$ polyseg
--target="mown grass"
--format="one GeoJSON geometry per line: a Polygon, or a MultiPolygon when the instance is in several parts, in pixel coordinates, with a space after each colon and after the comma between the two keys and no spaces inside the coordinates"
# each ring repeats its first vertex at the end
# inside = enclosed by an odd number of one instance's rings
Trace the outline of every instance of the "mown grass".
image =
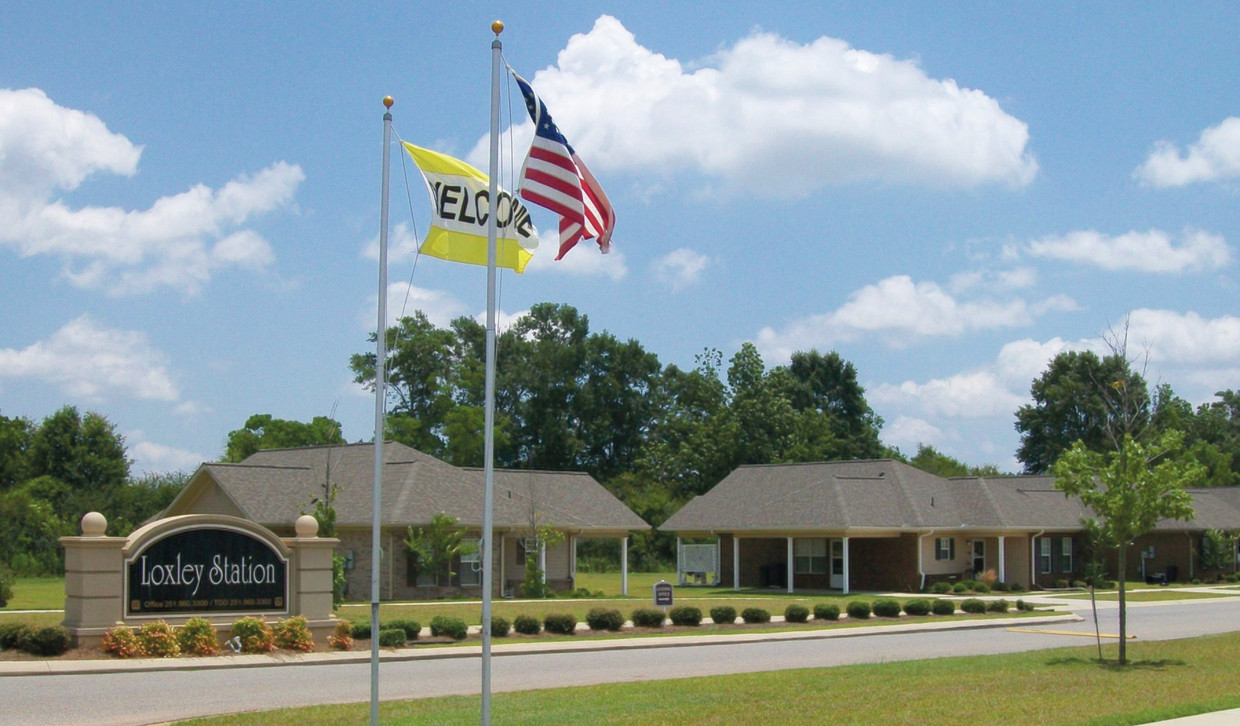
{"type": "Polygon", "coordinates": [[[64,607],[65,596],[64,577],[38,577],[36,578],[16,578],[13,587],[13,596],[4,608],[0,608],[0,612],[15,610],[27,610],[60,609],[64,607]]]}
{"type": "MultiPolygon", "coordinates": [[[[1176,641],[1133,642],[1128,645],[1129,667],[1114,666],[1115,645],[1104,647],[1104,655],[1113,662],[1098,663],[1094,645],[1024,653],[709,677],[494,694],[491,714],[495,723],[532,725],[572,723],[615,724],[682,723],[707,724],[792,723],[885,724],[1002,723],[1008,726],[1059,724],[1096,726],[1142,723],[1240,706],[1234,686],[1240,676],[1240,660],[1233,657],[1240,645],[1240,632],[1176,641]]],[[[234,715],[181,722],[195,726],[297,723],[306,726],[367,723],[370,707],[363,703],[234,715]]],[[[471,724],[480,721],[478,697],[436,698],[383,703],[380,709],[383,724],[471,724]]]]}
{"type": "MultiPolygon", "coordinates": [[[[1197,592],[1181,590],[1143,590],[1132,592],[1126,592],[1126,602],[1149,602],[1202,599],[1229,597],[1229,595],[1218,593],[1197,592]]],[[[1118,593],[1113,591],[1096,592],[1096,599],[1100,601],[1118,601],[1118,593]]],[[[1075,594],[1062,596],[1062,599],[1088,601],[1090,597],[1087,592],[1083,594],[1077,593],[1075,594]]]]}

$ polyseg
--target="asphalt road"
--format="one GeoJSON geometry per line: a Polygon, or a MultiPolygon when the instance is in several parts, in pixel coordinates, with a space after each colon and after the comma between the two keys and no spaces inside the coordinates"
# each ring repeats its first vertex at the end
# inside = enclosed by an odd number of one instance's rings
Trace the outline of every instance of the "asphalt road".
{"type": "MultiPolygon", "coordinates": [[[[870,634],[851,637],[735,644],[723,639],[720,644],[565,653],[495,656],[492,661],[493,692],[789,669],[1023,651],[1094,643],[1092,620],[1036,627],[1044,631],[1075,631],[1089,636],[1014,631],[1003,628],[870,634]]],[[[370,666],[366,663],[207,670],[6,677],[0,679],[0,724],[130,725],[158,723],[205,715],[330,703],[367,702],[370,696],[370,666]]],[[[1129,611],[1129,632],[1144,640],[1181,638],[1229,631],[1240,627],[1240,599],[1194,601],[1188,605],[1132,604],[1129,611]]],[[[480,685],[480,661],[475,657],[383,663],[380,673],[381,700],[478,693],[480,685]]],[[[1113,603],[1101,613],[1101,632],[1118,632],[1113,603]]],[[[1071,605],[1089,618],[1087,602],[1071,605]]]]}

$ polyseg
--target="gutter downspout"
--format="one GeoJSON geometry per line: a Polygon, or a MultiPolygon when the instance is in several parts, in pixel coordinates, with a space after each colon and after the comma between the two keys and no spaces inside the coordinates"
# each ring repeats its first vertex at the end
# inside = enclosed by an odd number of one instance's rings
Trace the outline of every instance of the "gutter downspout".
{"type": "Polygon", "coordinates": [[[1037,538],[1045,533],[1045,529],[1041,529],[1030,537],[1030,564],[1031,568],[1030,573],[1030,589],[1031,591],[1038,586],[1036,581],[1037,573],[1036,563],[1038,558],[1036,543],[1037,545],[1037,538]]]}
{"type": "Polygon", "coordinates": [[[925,590],[926,573],[924,571],[924,539],[929,536],[933,535],[936,530],[932,529],[918,536],[917,566],[920,579],[920,589],[925,590]]]}
{"type": "Polygon", "coordinates": [[[1185,534],[1188,541],[1188,569],[1189,571],[1188,576],[1190,582],[1194,576],[1193,567],[1194,556],[1193,555],[1193,540],[1192,533],[1186,531],[1185,534]]]}

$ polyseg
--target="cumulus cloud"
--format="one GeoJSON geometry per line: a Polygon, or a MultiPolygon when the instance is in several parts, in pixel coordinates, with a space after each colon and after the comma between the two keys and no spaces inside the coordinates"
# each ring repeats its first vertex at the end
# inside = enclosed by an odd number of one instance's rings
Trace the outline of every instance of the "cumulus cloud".
{"type": "Polygon", "coordinates": [[[1009,414],[1023,402],[1023,398],[1011,392],[1004,383],[993,371],[979,370],[921,383],[906,381],[897,386],[883,384],[873,388],[871,394],[876,401],[891,404],[913,405],[926,415],[956,419],[985,418],[997,417],[1009,414]]]}
{"type": "Polygon", "coordinates": [[[1240,118],[1230,116],[1218,125],[1203,130],[1196,142],[1183,151],[1172,142],[1160,141],[1146,160],[1133,174],[1145,184],[1157,187],[1176,187],[1198,182],[1216,181],[1240,176],[1240,118]]]}
{"type": "Polygon", "coordinates": [[[87,314],[68,323],[45,341],[39,341],[23,349],[0,349],[0,379],[35,380],[57,385],[68,395],[96,402],[115,397],[172,402],[179,399],[178,387],[168,367],[168,356],[152,346],[143,332],[104,328],[87,314]]]}
{"type": "MultiPolygon", "coordinates": [[[[556,65],[537,71],[530,80],[558,124],[606,188],[609,170],[670,176],[684,169],[694,170],[731,192],[772,196],[807,195],[823,185],[863,181],[957,188],[996,182],[1016,187],[1027,185],[1038,173],[1026,124],[1003,111],[996,100],[981,91],[960,87],[954,80],[931,78],[916,62],[854,48],[844,41],[826,36],[803,45],[770,33],[755,32],[708,58],[683,63],[645,47],[614,17],[603,15],[588,33],[574,35],[557,57],[556,65]]],[[[533,132],[528,120],[511,130],[516,148],[525,148],[533,132]]],[[[477,143],[469,158],[477,162],[486,158],[486,139],[477,143]]]]}
{"type": "Polygon", "coordinates": [[[77,286],[118,295],[139,294],[167,286],[193,295],[219,270],[232,267],[263,269],[275,259],[269,243],[258,233],[243,227],[256,216],[290,204],[304,174],[299,166],[280,161],[252,176],[243,174],[216,190],[200,184],[184,192],[159,198],[147,210],[127,210],[117,207],[71,207],[55,195],[75,189],[93,173],[135,174],[142,149],[92,115],[57,105],[40,90],[0,90],[0,245],[7,245],[23,257],[50,256],[63,260],[65,277],[77,286]]]}
{"type": "MultiPolygon", "coordinates": [[[[412,316],[417,311],[423,312],[431,323],[438,327],[447,327],[453,319],[468,314],[468,308],[452,294],[445,291],[419,287],[405,282],[397,282],[388,284],[386,308],[388,327],[394,326],[402,316],[412,316]]],[[[377,320],[377,307],[371,307],[359,316],[362,329],[373,331],[377,320]]],[[[377,306],[377,298],[372,295],[369,302],[373,306],[377,306]]]]}
{"type": "Polygon", "coordinates": [[[1240,318],[1228,315],[1213,319],[1205,319],[1193,312],[1182,313],[1165,310],[1139,309],[1133,311],[1128,318],[1128,338],[1132,357],[1147,349],[1152,362],[1181,366],[1221,365],[1233,367],[1240,358],[1240,318]]]}
{"type": "Polygon", "coordinates": [[[136,431],[125,436],[129,445],[126,453],[133,461],[133,467],[136,474],[178,472],[193,472],[209,458],[199,453],[142,440],[146,435],[141,431],[136,431]]]}
{"type": "Polygon", "coordinates": [[[1129,232],[1123,235],[1111,236],[1090,230],[1072,232],[1066,235],[1048,237],[1031,242],[1027,248],[1030,256],[1055,259],[1085,264],[1111,271],[1127,270],[1152,273],[1171,273],[1175,274],[1213,270],[1226,266],[1231,261],[1231,252],[1223,237],[1187,228],[1176,241],[1160,229],[1146,232],[1129,232]]]}
{"type": "Polygon", "coordinates": [[[892,346],[908,345],[913,339],[932,337],[956,337],[971,331],[999,329],[1028,325],[1038,315],[1050,310],[1070,308],[1074,304],[1070,298],[1059,296],[1031,305],[1020,298],[962,300],[934,282],[914,282],[910,276],[900,275],[887,278],[853,293],[847,302],[836,311],[810,316],[793,322],[780,332],[770,327],[762,329],[757,336],[757,344],[766,360],[788,360],[792,352],[814,348],[826,349],[838,342],[874,335],[892,346]]]}
{"type": "Polygon", "coordinates": [[[710,262],[708,257],[689,248],[680,248],[655,260],[651,266],[655,279],[668,284],[674,293],[695,285],[700,282],[702,272],[710,262]]]}

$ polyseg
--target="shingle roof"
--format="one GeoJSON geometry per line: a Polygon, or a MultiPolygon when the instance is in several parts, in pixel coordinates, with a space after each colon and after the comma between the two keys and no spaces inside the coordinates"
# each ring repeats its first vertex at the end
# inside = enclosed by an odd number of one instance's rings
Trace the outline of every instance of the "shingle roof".
{"type": "MultiPolygon", "coordinates": [[[[268,526],[291,526],[302,513],[312,511],[314,499],[323,497],[326,481],[338,488],[334,503],[339,527],[369,527],[372,520],[374,450],[371,443],[259,451],[238,464],[204,463],[193,479],[206,477],[239,506],[248,518],[268,526]]],[[[649,529],[648,525],[588,474],[571,472],[496,470],[494,477],[494,525],[503,528],[528,526],[532,501],[539,513],[539,522],[578,531],[623,531],[649,529]]],[[[458,468],[399,443],[386,442],[380,513],[384,526],[404,526],[428,523],[436,513],[447,513],[466,526],[481,526],[485,483],[483,470],[458,468]]]]}

